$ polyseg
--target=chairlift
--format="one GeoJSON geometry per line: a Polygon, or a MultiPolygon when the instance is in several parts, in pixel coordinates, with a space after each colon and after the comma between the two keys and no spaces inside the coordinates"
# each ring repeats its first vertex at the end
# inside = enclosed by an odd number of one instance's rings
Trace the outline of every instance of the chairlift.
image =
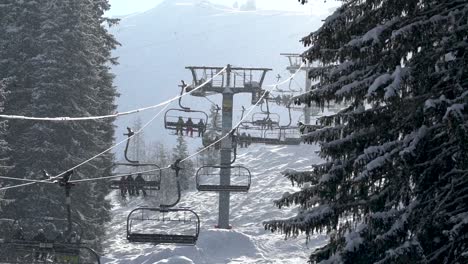
{"type": "Polygon", "coordinates": [[[159,208],[140,207],[135,209],[130,212],[127,218],[127,224],[126,228],[127,238],[129,242],[140,243],[163,244],[171,244],[194,245],[198,238],[200,230],[200,220],[197,214],[193,211],[187,208],[172,208],[179,203],[181,196],[181,191],[179,179],[179,173],[182,168],[179,165],[182,159],[178,159],[170,166],[175,172],[177,188],[177,199],[173,202],[169,204],[161,204],[159,208]]]}
{"type": "Polygon", "coordinates": [[[223,191],[232,192],[248,192],[250,188],[251,184],[251,175],[250,171],[246,168],[242,166],[220,166],[206,165],[208,166],[203,166],[198,169],[196,175],[196,186],[198,191],[210,191],[219,192],[223,191]],[[225,184],[222,183],[222,178],[221,171],[226,169],[231,171],[231,183],[225,184]]]}
{"type": "Polygon", "coordinates": [[[81,242],[83,230],[77,222],[66,219],[51,217],[24,217],[20,219],[0,219],[0,225],[1,229],[0,236],[0,263],[28,263],[36,262],[38,258],[45,259],[50,258],[56,261],[65,259],[83,260],[100,258],[95,252],[88,248],[81,242]],[[87,257],[81,250],[86,250],[88,249],[95,253],[87,257]],[[71,223],[71,230],[68,229],[71,223]]]}
{"type": "Polygon", "coordinates": [[[273,130],[274,127],[279,127],[280,117],[280,115],[275,113],[271,113],[269,109],[269,104],[268,100],[264,100],[266,101],[266,110],[263,109],[263,102],[261,105],[261,112],[254,113],[252,116],[252,124],[259,126],[263,129],[269,129],[273,130]]]}
{"type": "Polygon", "coordinates": [[[39,263],[41,262],[48,263],[93,263],[100,264],[100,257],[94,250],[82,244],[45,243],[41,243],[29,241],[12,241],[0,239],[0,263],[5,264],[39,263]]]}
{"type": "Polygon", "coordinates": [[[111,180],[109,184],[109,189],[119,189],[124,192],[120,193],[124,197],[127,190],[132,193],[134,192],[138,194],[141,189],[143,195],[147,195],[146,190],[150,196],[155,196],[160,187],[162,172],[161,168],[157,164],[147,163],[141,163],[137,160],[132,160],[128,155],[130,140],[135,133],[133,132],[131,128],[127,127],[128,133],[124,134],[127,138],[126,146],[124,152],[124,157],[127,162],[119,162],[113,164],[113,168],[123,175],[120,179],[111,180]],[[137,168],[137,172],[133,172],[133,168],[137,168]],[[129,176],[132,176],[131,180],[129,180],[129,176]],[[139,171],[148,171],[146,172],[138,172],[139,171]]]}
{"type": "MultiPolygon", "coordinates": [[[[181,102],[182,97],[179,97],[179,104],[180,108],[174,108],[170,109],[165,112],[164,121],[164,125],[166,129],[171,130],[175,130],[175,134],[183,135],[184,130],[186,133],[186,135],[196,133],[200,136],[206,131],[206,127],[208,122],[208,116],[204,111],[193,110],[188,107],[184,107],[181,102]]],[[[184,90],[185,86],[182,86],[181,95],[182,95],[184,90]]]]}
{"type": "Polygon", "coordinates": [[[283,128],[279,131],[281,131],[280,139],[288,145],[299,145],[302,141],[301,132],[300,134],[299,127],[286,127],[288,128],[283,128]]]}
{"type": "Polygon", "coordinates": [[[270,129],[279,128],[280,117],[279,115],[275,113],[257,112],[252,115],[252,120],[251,124],[252,124],[263,129],[270,129]]]}
{"type": "Polygon", "coordinates": [[[118,174],[122,176],[121,179],[115,180],[111,180],[109,184],[109,188],[115,190],[135,190],[138,194],[141,189],[144,196],[156,196],[156,191],[159,191],[161,182],[162,172],[161,168],[155,164],[149,164],[144,163],[140,164],[114,163],[114,168],[118,168],[120,167],[127,168],[122,171],[120,169],[116,169],[118,174]],[[134,172],[128,169],[129,168],[138,168],[144,172],[134,172]],[[152,172],[145,172],[147,170],[143,167],[147,167],[152,172]],[[132,176],[133,181],[128,180],[129,176],[132,176]]]}
{"type": "Polygon", "coordinates": [[[141,207],[131,211],[127,218],[127,237],[128,241],[136,243],[167,244],[195,245],[199,236],[200,228],[200,220],[198,215],[192,210],[184,208],[153,208],[141,207]]]}
{"type": "Polygon", "coordinates": [[[271,131],[266,131],[265,135],[265,139],[264,143],[266,144],[273,145],[298,145],[302,142],[301,136],[299,130],[299,128],[292,127],[289,127],[285,128],[280,128],[279,130],[271,131]]]}

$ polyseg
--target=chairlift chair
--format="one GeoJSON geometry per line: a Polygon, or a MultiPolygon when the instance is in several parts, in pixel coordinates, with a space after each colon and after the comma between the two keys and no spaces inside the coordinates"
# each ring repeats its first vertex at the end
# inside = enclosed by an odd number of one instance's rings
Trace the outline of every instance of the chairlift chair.
{"type": "Polygon", "coordinates": [[[136,243],[169,244],[195,245],[199,236],[200,228],[200,220],[198,215],[192,210],[184,208],[153,208],[141,207],[131,211],[127,218],[127,237],[128,241],[136,243]]]}
{"type": "Polygon", "coordinates": [[[119,163],[115,163],[114,168],[118,167],[139,168],[143,168],[145,167],[152,168],[148,170],[154,170],[156,171],[147,172],[143,169],[141,173],[139,172],[134,172],[125,170],[122,174],[122,177],[135,176],[141,175],[145,181],[137,182],[139,181],[128,182],[126,181],[124,182],[119,179],[117,180],[111,180],[109,184],[109,188],[117,190],[123,187],[127,189],[143,190],[148,191],[148,195],[152,196],[156,195],[155,191],[159,191],[161,182],[162,172],[161,168],[158,165],[154,164],[141,163],[137,164],[119,163]]]}
{"type": "Polygon", "coordinates": [[[42,243],[27,241],[9,241],[0,239],[0,263],[5,264],[41,263],[39,262],[48,263],[93,263],[100,264],[100,257],[94,250],[82,244],[75,244],[77,245],[58,243],[42,243]]]}
{"type": "MultiPolygon", "coordinates": [[[[182,106],[182,97],[179,97],[178,101],[180,108],[174,108],[170,109],[165,112],[164,121],[164,125],[166,129],[171,130],[175,130],[177,135],[179,131],[183,134],[184,129],[188,133],[188,129],[191,128],[193,133],[197,133],[201,134],[206,131],[206,127],[208,122],[208,114],[203,111],[193,110],[188,107],[182,106]],[[187,125],[187,121],[190,119],[194,125],[187,125]],[[198,123],[202,120],[203,124],[201,127],[198,123]],[[182,124],[178,123],[182,122],[182,124]]],[[[186,86],[183,83],[180,95],[182,95],[186,86]]]]}
{"type": "Polygon", "coordinates": [[[180,128],[182,133],[188,129],[187,121],[190,119],[192,120],[193,124],[191,127],[194,133],[197,133],[201,131],[202,132],[206,131],[206,125],[208,121],[208,116],[205,112],[201,111],[186,109],[177,109],[173,108],[166,111],[165,113],[164,120],[165,128],[169,130],[173,130],[177,132],[180,128]],[[181,118],[184,124],[179,124],[179,118],[181,118]],[[203,123],[203,127],[198,125],[201,120],[203,123]]]}
{"type": "Polygon", "coordinates": [[[232,192],[248,192],[250,188],[251,184],[251,175],[250,171],[246,168],[242,166],[219,166],[206,165],[208,166],[203,166],[198,169],[196,175],[196,186],[198,191],[210,191],[219,192],[223,191],[232,192]],[[228,184],[221,184],[221,169],[231,169],[231,181],[235,182],[228,184]]]}
{"type": "Polygon", "coordinates": [[[269,122],[266,120],[271,119],[271,124],[274,128],[278,128],[279,126],[280,118],[279,114],[273,113],[257,112],[252,115],[252,121],[251,123],[256,126],[268,128],[269,122]]]}
{"type": "MultiPolygon", "coordinates": [[[[35,256],[40,255],[49,256],[55,259],[73,259],[78,260],[89,259],[83,255],[82,249],[87,247],[81,242],[83,230],[77,222],[71,221],[72,229],[68,230],[69,224],[68,219],[57,218],[53,217],[23,217],[20,219],[0,219],[2,229],[0,241],[0,263],[23,263],[27,263],[36,261],[35,256]],[[39,241],[34,238],[41,228],[44,232],[44,239],[39,241]],[[17,232],[21,227],[21,236],[19,237],[17,232]],[[76,239],[71,240],[72,237],[76,239]]],[[[99,258],[93,250],[92,259],[96,256],[99,261],[99,258]]]]}
{"type": "Polygon", "coordinates": [[[156,164],[148,163],[141,163],[137,160],[132,160],[128,155],[130,140],[134,134],[131,128],[127,127],[128,133],[124,134],[128,137],[127,139],[126,146],[124,152],[124,157],[127,162],[123,162],[113,163],[113,169],[121,167],[126,168],[121,176],[126,177],[133,175],[142,177],[144,181],[136,181],[130,182],[126,181],[122,181],[119,179],[111,180],[109,183],[109,189],[120,189],[124,188],[128,190],[129,189],[142,190],[144,194],[147,190],[154,196],[154,191],[158,191],[160,188],[162,173],[161,167],[156,164]],[[145,171],[139,172],[134,172],[129,168],[145,168],[143,167],[152,168],[145,171]]]}

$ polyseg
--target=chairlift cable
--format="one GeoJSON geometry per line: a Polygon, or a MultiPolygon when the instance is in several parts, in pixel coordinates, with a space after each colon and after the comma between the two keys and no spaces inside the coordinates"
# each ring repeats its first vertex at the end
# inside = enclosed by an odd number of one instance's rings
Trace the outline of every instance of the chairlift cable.
{"type": "MultiPolygon", "coordinates": [[[[281,82],[276,84],[269,85],[265,85],[265,87],[271,87],[271,89],[266,89],[262,96],[256,103],[256,104],[250,107],[245,117],[236,124],[231,131],[216,141],[206,147],[187,157],[181,160],[180,162],[183,162],[198,155],[209,148],[213,146],[228,136],[240,126],[240,125],[245,119],[262,100],[268,93],[271,90],[278,85],[281,85],[288,82],[291,79],[305,66],[304,62],[293,75],[281,82]]],[[[63,172],[53,177],[58,177],[73,169],[75,169],[106,153],[127,140],[127,138],[108,149],[79,164],[74,167],[63,172]]],[[[99,180],[115,178],[125,176],[123,175],[113,175],[104,177],[83,179],[68,182],[72,183],[81,182],[95,181],[99,180]]],[[[135,132],[135,133],[132,137],[138,134],[161,114],[170,104],[166,104],[166,106],[162,109],[149,121],[139,130],[135,132]]],[[[31,182],[22,184],[0,188],[0,191],[10,189],[17,188],[38,183],[36,182],[31,182]]],[[[137,172],[134,173],[145,173],[168,169],[170,168],[170,166],[162,168],[137,172]]],[[[196,88],[196,89],[200,88],[210,81],[206,81],[205,83],[196,88]]],[[[222,73],[226,68],[223,68],[218,74],[222,73]]]]}
{"type": "Polygon", "coordinates": [[[0,114],[0,118],[7,119],[34,120],[35,121],[75,121],[94,120],[110,118],[114,118],[127,115],[134,114],[148,110],[154,109],[159,107],[164,106],[187,95],[192,93],[192,92],[201,88],[212,81],[216,77],[225,71],[227,67],[225,67],[215,75],[197,87],[191,90],[190,92],[184,93],[173,98],[157,104],[150,106],[132,110],[124,112],[107,115],[95,116],[71,117],[37,117],[14,115],[6,115],[0,114]]]}

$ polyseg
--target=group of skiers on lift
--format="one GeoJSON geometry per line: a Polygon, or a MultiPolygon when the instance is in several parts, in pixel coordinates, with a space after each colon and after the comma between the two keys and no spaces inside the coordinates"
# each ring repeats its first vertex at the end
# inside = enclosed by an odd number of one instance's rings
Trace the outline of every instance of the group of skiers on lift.
{"type": "Polygon", "coordinates": [[[290,105],[292,97],[294,96],[290,95],[286,95],[282,94],[284,95],[278,95],[275,97],[273,99],[277,105],[282,105],[286,106],[290,105]]]}
{"type": "Polygon", "coordinates": [[[185,123],[181,116],[180,115],[176,124],[176,135],[183,135],[183,129],[185,126],[186,130],[186,134],[188,137],[189,133],[192,138],[193,136],[194,128],[197,128],[198,133],[198,137],[202,137],[205,131],[205,124],[201,118],[196,126],[190,117],[185,123]]]}
{"type": "MultiPolygon", "coordinates": [[[[19,241],[25,241],[39,243],[47,243],[70,244],[80,244],[80,238],[78,234],[74,231],[73,231],[67,236],[64,235],[64,232],[60,231],[60,232],[55,231],[55,236],[51,239],[46,236],[44,229],[40,228],[34,236],[29,241],[25,237],[24,232],[22,226],[16,225],[13,232],[12,236],[12,240],[19,241]]],[[[48,258],[49,252],[46,250],[42,251],[36,251],[34,255],[36,261],[39,260],[44,261],[48,258]]]]}
{"type": "Polygon", "coordinates": [[[122,176],[119,182],[119,186],[121,195],[124,199],[126,196],[128,192],[129,197],[130,196],[139,196],[140,192],[140,190],[145,198],[147,194],[145,190],[145,181],[141,173],[138,173],[136,178],[134,179],[132,175],[124,176],[122,176]]]}
{"type": "Polygon", "coordinates": [[[273,125],[277,122],[274,122],[270,117],[266,117],[260,120],[257,120],[252,123],[255,125],[257,125],[261,126],[262,131],[264,129],[273,130],[273,125]]]}
{"type": "Polygon", "coordinates": [[[245,132],[241,132],[243,133],[238,137],[238,141],[240,148],[246,148],[252,144],[252,138],[251,134],[246,134],[245,132]]]}

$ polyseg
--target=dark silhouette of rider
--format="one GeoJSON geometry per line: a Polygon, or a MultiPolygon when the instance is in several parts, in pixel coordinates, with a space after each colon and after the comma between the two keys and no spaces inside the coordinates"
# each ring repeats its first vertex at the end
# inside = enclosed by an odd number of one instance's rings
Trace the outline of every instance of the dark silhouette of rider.
{"type": "Polygon", "coordinates": [[[145,198],[147,194],[144,187],[145,182],[144,178],[143,178],[141,173],[138,173],[136,178],[135,179],[135,188],[136,194],[138,197],[140,189],[142,192],[144,197],[145,195],[145,198]]]}
{"type": "Polygon", "coordinates": [[[119,186],[121,197],[125,198],[126,196],[127,191],[128,187],[127,181],[125,176],[122,176],[119,182],[119,186]]]}
{"type": "Polygon", "coordinates": [[[204,135],[205,129],[205,125],[202,118],[201,120],[200,118],[200,120],[197,126],[198,130],[198,137],[202,137],[204,135]]]}
{"type": "Polygon", "coordinates": [[[130,196],[134,196],[135,194],[135,182],[132,175],[128,175],[126,179],[127,183],[128,192],[130,196]]]}
{"type": "Polygon", "coordinates": [[[188,119],[185,125],[186,125],[186,135],[188,136],[190,132],[190,136],[193,137],[193,128],[194,124],[191,118],[188,118],[188,119]]]}

